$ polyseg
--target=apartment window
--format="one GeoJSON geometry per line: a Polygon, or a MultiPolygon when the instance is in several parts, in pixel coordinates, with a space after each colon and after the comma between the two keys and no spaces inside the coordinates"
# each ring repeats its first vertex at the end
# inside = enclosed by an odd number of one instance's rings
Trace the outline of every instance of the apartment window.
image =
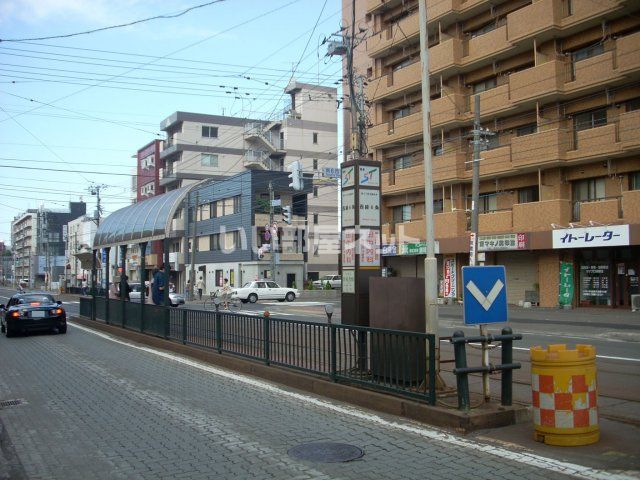
{"type": "Polygon", "coordinates": [[[313,214],[313,223],[314,225],[318,225],[319,221],[319,215],[317,214],[313,214]]]}
{"type": "Polygon", "coordinates": [[[393,207],[392,215],[394,223],[398,223],[411,221],[411,209],[412,211],[411,205],[402,205],[393,207]]]}
{"type": "Polygon", "coordinates": [[[443,213],[443,207],[444,203],[443,199],[434,199],[433,204],[434,213],[443,213]]]}
{"type": "Polygon", "coordinates": [[[574,202],[592,201],[605,198],[605,178],[603,177],[586,179],[573,182],[572,187],[574,202]]]}
{"type": "Polygon", "coordinates": [[[493,88],[497,86],[497,77],[492,77],[476,83],[472,85],[474,95],[475,94],[480,93],[493,88]]]}
{"type": "Polygon", "coordinates": [[[528,203],[535,202],[539,201],[539,190],[538,186],[533,186],[524,188],[518,190],[518,203],[528,203]]]}
{"type": "Polygon", "coordinates": [[[626,112],[640,110],[640,98],[636,98],[626,102],[625,107],[626,105],[626,112]]]}
{"type": "Polygon", "coordinates": [[[629,184],[630,190],[640,190],[640,171],[636,172],[633,172],[629,174],[629,184]]]}
{"type": "Polygon", "coordinates": [[[201,166],[212,167],[218,167],[218,155],[212,154],[201,154],[201,166]]]}
{"type": "Polygon", "coordinates": [[[212,236],[200,236],[202,237],[197,237],[196,247],[196,251],[201,252],[205,251],[209,251],[211,248],[210,237],[212,236]]]}
{"type": "Polygon", "coordinates": [[[486,149],[489,150],[497,148],[500,146],[500,142],[499,133],[497,132],[493,135],[491,135],[487,137],[486,144],[486,149]]]}
{"type": "Polygon", "coordinates": [[[444,154],[444,147],[439,143],[432,143],[432,155],[435,156],[439,156],[444,154]]]}
{"type": "Polygon", "coordinates": [[[203,124],[202,129],[202,137],[213,138],[217,138],[218,136],[218,127],[210,126],[204,126],[203,124]]]}
{"type": "Polygon", "coordinates": [[[207,220],[210,218],[211,214],[211,204],[202,204],[204,205],[199,205],[197,209],[197,220],[200,221],[207,220]]]}
{"type": "Polygon", "coordinates": [[[313,144],[318,144],[318,134],[317,132],[313,132],[313,144]]]}
{"type": "Polygon", "coordinates": [[[313,197],[316,198],[318,197],[318,188],[319,187],[315,186],[313,188],[313,197]]]}
{"type": "Polygon", "coordinates": [[[313,169],[314,171],[318,170],[318,159],[313,159],[313,169]]]}
{"type": "Polygon", "coordinates": [[[406,67],[414,63],[414,59],[410,57],[394,65],[393,65],[392,69],[394,72],[406,67]]]}
{"type": "Polygon", "coordinates": [[[236,250],[239,246],[239,231],[233,231],[231,232],[226,232],[224,235],[224,244],[223,249],[229,251],[236,250]]]}
{"type": "Polygon", "coordinates": [[[599,44],[592,45],[576,50],[571,53],[572,62],[576,62],[582,60],[596,56],[604,53],[604,45],[601,43],[597,43],[599,44]]]}
{"type": "Polygon", "coordinates": [[[392,113],[393,119],[396,120],[407,116],[410,115],[410,107],[407,106],[400,109],[394,110],[392,113]]]}
{"type": "Polygon", "coordinates": [[[241,208],[241,196],[233,196],[235,197],[230,197],[213,202],[212,207],[212,213],[214,217],[220,217],[237,213],[239,213],[241,208]]]}
{"type": "Polygon", "coordinates": [[[575,131],[578,131],[595,128],[607,124],[607,116],[606,107],[592,110],[575,114],[573,118],[574,127],[575,131]]]}
{"type": "Polygon", "coordinates": [[[516,129],[516,133],[518,137],[521,136],[529,135],[537,132],[537,124],[535,123],[525,125],[521,126],[516,129]]]}
{"type": "Polygon", "coordinates": [[[398,170],[411,167],[412,161],[411,155],[404,155],[393,160],[394,164],[394,170],[398,170]]]}
{"type": "Polygon", "coordinates": [[[482,35],[494,30],[498,27],[498,22],[494,20],[480,27],[473,30],[467,32],[468,35],[472,38],[474,38],[482,35]]]}
{"type": "Polygon", "coordinates": [[[209,250],[214,251],[219,251],[220,249],[220,234],[213,234],[209,236],[209,241],[210,245],[209,246],[209,250]]]}
{"type": "Polygon", "coordinates": [[[492,212],[497,210],[497,194],[495,193],[487,194],[479,197],[478,212],[481,213],[485,213],[492,212]]]}

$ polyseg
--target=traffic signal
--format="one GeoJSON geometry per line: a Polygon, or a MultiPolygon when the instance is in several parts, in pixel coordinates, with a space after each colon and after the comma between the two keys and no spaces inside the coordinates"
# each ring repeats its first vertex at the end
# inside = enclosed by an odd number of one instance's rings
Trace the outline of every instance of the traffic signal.
{"type": "Polygon", "coordinates": [[[303,179],[302,174],[301,165],[299,161],[295,161],[286,168],[291,172],[288,177],[292,180],[288,187],[292,188],[298,191],[303,190],[304,186],[303,185],[303,179]]]}
{"type": "Polygon", "coordinates": [[[292,213],[291,206],[283,206],[282,208],[283,220],[286,224],[291,225],[292,221],[292,213]]]}

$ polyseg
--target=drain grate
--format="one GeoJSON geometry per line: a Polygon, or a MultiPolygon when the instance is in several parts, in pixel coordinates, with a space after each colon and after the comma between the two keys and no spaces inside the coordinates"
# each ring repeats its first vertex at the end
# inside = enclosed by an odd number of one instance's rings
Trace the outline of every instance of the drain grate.
{"type": "Polygon", "coordinates": [[[0,401],[0,408],[4,408],[8,407],[21,405],[27,402],[21,399],[13,399],[11,400],[0,401]]]}
{"type": "Polygon", "coordinates": [[[308,443],[299,445],[290,449],[287,453],[292,457],[297,459],[315,462],[328,463],[346,462],[360,458],[364,455],[364,451],[356,446],[348,444],[325,442],[319,443],[308,443]]]}

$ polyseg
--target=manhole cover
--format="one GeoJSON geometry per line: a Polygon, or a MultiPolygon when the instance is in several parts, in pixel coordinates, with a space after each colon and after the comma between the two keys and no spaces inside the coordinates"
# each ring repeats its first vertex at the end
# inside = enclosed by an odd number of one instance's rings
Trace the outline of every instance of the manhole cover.
{"type": "Polygon", "coordinates": [[[308,443],[299,445],[290,449],[287,453],[292,457],[301,460],[326,463],[331,463],[346,462],[360,458],[364,455],[364,451],[356,446],[347,444],[326,442],[308,443]]]}
{"type": "Polygon", "coordinates": [[[24,403],[24,400],[20,399],[12,399],[14,400],[10,400],[0,401],[0,408],[2,408],[20,405],[24,403]]]}

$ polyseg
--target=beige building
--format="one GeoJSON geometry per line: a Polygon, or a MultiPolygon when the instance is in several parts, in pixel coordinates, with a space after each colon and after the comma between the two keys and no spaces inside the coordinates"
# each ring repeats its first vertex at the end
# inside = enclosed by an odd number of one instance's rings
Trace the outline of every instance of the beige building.
{"type": "MultiPolygon", "coordinates": [[[[509,302],[529,300],[550,308],[564,302],[577,306],[629,306],[630,295],[638,292],[640,246],[640,5],[637,1],[611,0],[426,0],[428,17],[432,147],[434,186],[434,227],[439,246],[440,282],[450,284],[442,294],[461,297],[461,266],[468,264],[472,150],[470,134],[473,123],[475,94],[480,96],[481,126],[494,132],[480,158],[481,187],[478,249],[487,264],[506,265],[509,302]]],[[[399,276],[422,276],[425,231],[418,0],[357,0],[369,30],[366,46],[369,78],[366,93],[370,105],[367,141],[370,156],[382,163],[384,264],[399,276]]]]}

